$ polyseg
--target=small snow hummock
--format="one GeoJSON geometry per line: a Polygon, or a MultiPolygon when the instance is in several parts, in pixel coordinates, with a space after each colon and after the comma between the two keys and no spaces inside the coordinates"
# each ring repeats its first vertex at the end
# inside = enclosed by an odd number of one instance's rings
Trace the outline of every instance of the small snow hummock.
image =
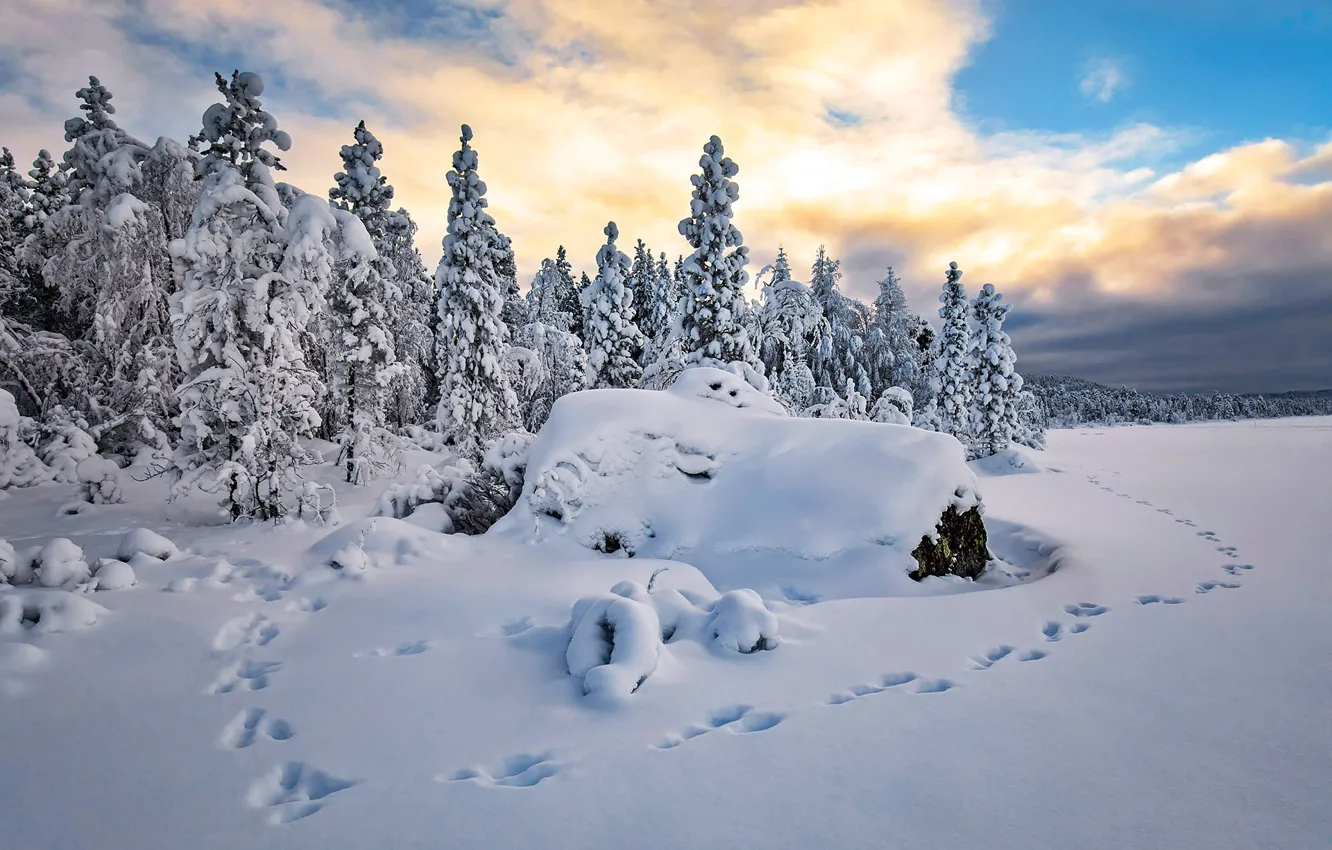
{"type": "Polygon", "coordinates": [[[66,592],[7,593],[0,596],[0,634],[14,634],[26,629],[37,634],[43,634],[77,631],[96,624],[100,615],[105,613],[106,609],[79,594],[66,592]]]}
{"type": "Polygon", "coordinates": [[[137,528],[124,535],[120,541],[117,556],[120,561],[129,561],[135,554],[140,553],[161,560],[167,560],[180,554],[179,550],[174,543],[162,536],[146,528],[137,528]]]}
{"type": "Polygon", "coordinates": [[[583,680],[584,694],[608,700],[620,699],[633,694],[656,669],[662,645],[661,625],[653,606],[631,596],[640,596],[641,586],[627,582],[616,586],[616,593],[580,599],[573,608],[571,639],[565,656],[570,674],[583,680]]]}
{"type": "Polygon", "coordinates": [[[13,581],[18,571],[19,563],[19,556],[8,541],[0,538],[0,585],[7,584],[13,581]]]}
{"type": "Polygon", "coordinates": [[[34,566],[34,570],[38,583],[44,587],[54,587],[72,588],[87,580],[91,574],[91,569],[87,563],[82,549],[67,538],[54,538],[41,549],[34,566]]]}
{"type": "Polygon", "coordinates": [[[117,504],[125,502],[120,483],[120,470],[116,463],[100,455],[93,455],[77,462],[75,470],[86,501],[93,504],[117,504]]]}
{"type": "Polygon", "coordinates": [[[968,465],[981,475],[992,476],[1038,473],[1045,471],[1029,449],[1012,444],[1009,448],[1001,450],[993,454],[970,461],[968,465]]]}
{"type": "Polygon", "coordinates": [[[108,591],[125,590],[137,584],[137,578],[131,565],[121,560],[103,558],[98,560],[94,571],[95,589],[99,591],[108,591]]]}

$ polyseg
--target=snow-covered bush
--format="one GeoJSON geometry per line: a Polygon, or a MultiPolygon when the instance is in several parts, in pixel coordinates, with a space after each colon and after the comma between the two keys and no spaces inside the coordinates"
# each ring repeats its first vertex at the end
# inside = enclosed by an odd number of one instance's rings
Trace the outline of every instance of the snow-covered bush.
{"type": "Polygon", "coordinates": [[[122,537],[117,550],[117,556],[120,560],[128,561],[137,553],[161,560],[165,560],[178,556],[180,552],[176,545],[168,539],[146,528],[137,528],[127,533],[122,537]]]}
{"type": "Polygon", "coordinates": [[[79,463],[98,454],[96,442],[86,429],[87,423],[71,412],[59,407],[51,413],[43,429],[51,434],[50,438],[39,447],[39,453],[42,460],[50,469],[54,480],[63,483],[80,483],[78,468],[79,463]]]}
{"type": "Polygon", "coordinates": [[[34,573],[39,584],[45,587],[62,587],[70,589],[87,580],[91,575],[91,569],[85,559],[83,550],[67,538],[54,538],[42,548],[34,564],[34,573]]]}
{"type": "Polygon", "coordinates": [[[297,495],[294,515],[296,519],[320,525],[335,525],[341,520],[337,510],[336,492],[333,488],[306,481],[297,495]]]}
{"type": "Polygon", "coordinates": [[[876,402],[870,416],[873,421],[886,424],[911,425],[913,413],[913,398],[910,392],[902,387],[894,386],[887,388],[876,402]]]}
{"type": "Polygon", "coordinates": [[[584,694],[610,700],[630,696],[657,669],[662,643],[661,626],[654,608],[640,599],[631,598],[641,586],[616,585],[619,592],[580,599],[573,607],[571,639],[565,656],[570,675],[582,680],[584,694]]]}
{"type": "Polygon", "coordinates": [[[41,483],[50,479],[50,470],[44,466],[34,451],[22,438],[23,430],[33,428],[33,423],[20,415],[13,395],[0,388],[0,491],[12,487],[25,487],[41,483]]]}
{"type": "Polygon", "coordinates": [[[8,584],[14,579],[18,568],[18,555],[11,544],[4,539],[0,539],[0,584],[8,584]]]}
{"type": "Polygon", "coordinates": [[[75,631],[95,625],[106,609],[83,596],[74,593],[45,591],[33,593],[7,593],[0,596],[0,634],[13,634],[27,628],[36,634],[44,634],[75,631]]]}
{"type": "Polygon", "coordinates": [[[411,516],[422,504],[437,503],[444,508],[446,522],[443,533],[482,534],[512,508],[522,491],[527,451],[534,437],[526,432],[511,432],[491,442],[484,454],[479,469],[463,457],[441,468],[425,465],[418,470],[416,478],[410,483],[392,485],[381,495],[377,508],[377,515],[401,518],[411,516]]]}
{"type": "Polygon", "coordinates": [[[75,469],[82,491],[84,500],[93,504],[117,504],[125,502],[120,483],[120,469],[115,463],[99,455],[93,455],[78,462],[75,469]]]}
{"type": "Polygon", "coordinates": [[[737,589],[726,593],[713,605],[711,622],[708,627],[711,639],[714,645],[724,650],[747,654],[763,650],[775,649],[780,640],[777,619],[765,606],[761,597],[752,589],[737,589]]]}

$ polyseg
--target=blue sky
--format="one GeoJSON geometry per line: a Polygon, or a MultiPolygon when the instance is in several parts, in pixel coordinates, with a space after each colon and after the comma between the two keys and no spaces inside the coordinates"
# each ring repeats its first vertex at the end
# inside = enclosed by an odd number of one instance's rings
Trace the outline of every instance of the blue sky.
{"type": "Polygon", "coordinates": [[[1175,155],[1181,158],[1271,137],[1305,141],[1325,141],[1332,121],[1332,3],[1327,0],[996,0],[985,7],[993,17],[993,33],[956,78],[957,107],[964,116],[985,130],[1014,129],[1104,133],[1138,121],[1196,133],[1175,155]],[[1087,72],[1106,63],[1118,69],[1123,81],[1104,101],[1084,93],[1078,85],[1087,72]]]}

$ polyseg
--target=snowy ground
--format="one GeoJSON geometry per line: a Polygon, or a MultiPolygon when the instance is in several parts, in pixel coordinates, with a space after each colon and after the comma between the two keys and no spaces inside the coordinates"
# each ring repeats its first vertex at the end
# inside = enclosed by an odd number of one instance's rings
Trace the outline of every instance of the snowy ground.
{"type": "MultiPolygon", "coordinates": [[[[48,484],[0,502],[0,535],[21,549],[67,535],[94,557],[114,556],[124,532],[143,525],[168,535],[186,554],[164,562],[136,559],[138,586],[86,597],[106,609],[89,629],[42,635],[27,627],[0,636],[0,845],[9,850],[108,848],[837,847],[1327,848],[1332,832],[1332,620],[1332,418],[1052,432],[1043,474],[980,477],[989,523],[1004,546],[1027,540],[1060,564],[1053,576],[987,592],[816,602],[770,601],[783,637],[776,650],[735,656],[686,639],[669,643],[656,673],[627,701],[592,706],[565,670],[564,633],[574,601],[630,578],[644,583],[659,562],[405,529],[378,567],[352,575],[317,565],[327,528],[199,527],[197,510],[160,503],[161,481],[127,485],[131,503],[57,517],[74,487],[48,484]]],[[[703,594],[708,583],[696,570],[675,564],[658,583],[703,594]]],[[[346,528],[356,525],[381,488],[373,486],[341,506],[346,528]]],[[[11,587],[5,595],[54,592],[11,587]]]]}

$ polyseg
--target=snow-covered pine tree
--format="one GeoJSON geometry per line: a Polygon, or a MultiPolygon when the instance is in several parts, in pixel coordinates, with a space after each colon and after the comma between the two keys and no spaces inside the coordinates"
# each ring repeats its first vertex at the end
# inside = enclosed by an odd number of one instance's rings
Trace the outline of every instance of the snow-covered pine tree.
{"type": "Polygon", "coordinates": [[[509,335],[501,317],[507,283],[496,268],[503,251],[493,218],[486,211],[485,184],[477,174],[478,158],[470,143],[473,135],[470,126],[461,126],[461,148],[453,155],[453,169],[447,177],[452,193],[448,211],[448,229],[436,278],[439,296],[436,347],[441,398],[436,422],[464,458],[480,459],[487,442],[518,423],[518,402],[502,364],[509,335]]]}
{"type": "Polygon", "coordinates": [[[509,331],[510,338],[530,321],[528,306],[518,283],[517,274],[516,258],[510,238],[497,232],[499,246],[495,268],[503,283],[504,293],[504,300],[501,312],[501,317],[509,331]]]}
{"type": "Polygon", "coordinates": [[[725,154],[721,140],[714,134],[705,146],[699,162],[702,173],[690,176],[693,187],[690,215],[679,223],[679,231],[694,249],[683,265],[684,297],[681,312],[680,334],[689,364],[742,362],[760,374],[763,368],[743,321],[748,306],[743,291],[748,281],[748,249],[743,243],[743,236],[732,220],[732,206],[739,196],[738,186],[732,179],[738,172],[738,166],[725,154]]]}
{"type": "Polygon", "coordinates": [[[812,296],[820,306],[828,322],[829,332],[815,352],[811,364],[817,384],[841,391],[847,380],[853,381],[859,393],[868,394],[873,390],[864,363],[865,358],[864,343],[868,310],[860,303],[842,295],[838,289],[841,278],[840,261],[829,257],[824,246],[820,246],[811,270],[810,289],[812,296]]]}
{"type": "MultiPolygon", "coordinates": [[[[1018,393],[1017,404],[1018,427],[1013,437],[1013,442],[1038,450],[1044,450],[1046,443],[1046,415],[1034,393],[1025,387],[1018,393]]],[[[1267,399],[1254,400],[1259,403],[1264,403],[1267,399]]]]}
{"type": "Polygon", "coordinates": [[[790,265],[788,256],[784,250],[784,247],[779,245],[778,253],[772,267],[772,275],[769,283],[774,284],[791,279],[790,265]]]}
{"type": "Polygon", "coordinates": [[[29,171],[28,196],[22,223],[24,236],[41,230],[51,217],[70,202],[67,177],[60,165],[56,163],[48,151],[42,148],[33,163],[33,167],[29,171]]]}
{"type": "MultiPolygon", "coordinates": [[[[570,324],[568,330],[582,340],[584,336],[582,325],[582,310],[579,284],[573,279],[571,263],[568,261],[565,247],[561,244],[557,249],[555,264],[559,276],[558,299],[559,311],[567,313],[570,317],[570,324]]],[[[582,281],[587,280],[585,273],[582,281]]]]}
{"type": "Polygon", "coordinates": [[[970,406],[972,387],[972,370],[970,356],[970,337],[967,320],[968,300],[960,280],[963,275],[956,262],[951,262],[946,275],[946,281],[939,299],[942,304],[939,314],[943,321],[938,343],[938,352],[934,361],[934,381],[938,426],[937,430],[953,435],[965,445],[969,443],[971,429],[970,406]]]}
{"type": "Polygon", "coordinates": [[[20,221],[23,217],[27,189],[17,168],[12,154],[8,148],[1,148],[0,153],[0,317],[7,315],[13,317],[21,314],[23,301],[26,295],[18,252],[21,235],[20,221]]]}
{"type": "Polygon", "coordinates": [[[1011,305],[1002,304],[1002,295],[990,284],[985,284],[971,305],[975,327],[972,338],[971,351],[974,372],[971,411],[971,454],[976,457],[989,456],[1008,449],[1019,426],[1018,411],[1019,396],[1023,387],[1023,379],[1015,370],[1016,357],[1009,337],[1002,327],[1011,305]]]}
{"type": "Polygon", "coordinates": [[[764,290],[764,299],[760,315],[760,352],[766,372],[778,395],[792,410],[803,411],[815,403],[812,395],[815,382],[811,366],[814,354],[823,346],[830,333],[828,322],[820,306],[806,286],[788,278],[768,283],[764,290]]]}
{"type": "Polygon", "coordinates": [[[167,240],[182,238],[190,223],[193,212],[198,200],[200,185],[195,179],[194,152],[178,142],[166,137],[160,137],[141,166],[144,184],[142,194],[143,200],[157,207],[161,213],[167,240]]]}
{"type": "Polygon", "coordinates": [[[638,353],[640,365],[645,365],[649,363],[655,339],[655,333],[651,322],[653,305],[660,295],[657,280],[657,266],[652,252],[640,238],[635,243],[635,250],[630,270],[626,279],[626,287],[630,294],[632,307],[636,322],[642,334],[642,342],[638,353]]]}
{"type": "Polygon", "coordinates": [[[642,333],[634,321],[633,294],[626,283],[631,269],[629,258],[617,249],[618,228],[613,221],[603,229],[608,241],[599,249],[597,256],[598,274],[589,287],[583,291],[585,342],[588,353],[588,386],[595,388],[607,387],[624,388],[636,386],[643,373],[636,359],[643,345],[642,333]]]}
{"type": "Polygon", "coordinates": [[[177,357],[186,377],[180,389],[180,441],[172,462],[174,497],[198,487],[220,495],[220,504],[234,518],[272,519],[286,514],[285,496],[299,484],[298,466],[309,458],[298,439],[311,434],[319,422],[315,406],[322,388],[318,377],[306,365],[299,333],[323,305],[319,286],[331,276],[332,259],[326,249],[328,233],[336,226],[328,204],[315,196],[297,197],[290,215],[281,201],[269,169],[283,167],[265,143],[286,151],[291,141],[262,106],[263,81],[257,74],[233,72],[230,80],[214,75],[223,100],[205,110],[202,131],[189,141],[202,155],[196,166],[204,184],[188,232],[172,245],[179,290],[171,299],[171,314],[177,357]]]}
{"type": "Polygon", "coordinates": [[[556,326],[546,324],[538,318],[520,330],[506,354],[506,361],[513,375],[513,386],[519,399],[522,427],[534,434],[544,424],[555,401],[567,394],[586,388],[587,374],[587,356],[578,337],[556,326]]]}
{"type": "Polygon", "coordinates": [[[913,317],[907,307],[905,294],[891,265],[884,279],[879,282],[879,293],[873,305],[873,316],[870,332],[867,336],[866,345],[871,383],[880,394],[891,385],[911,390],[920,380],[917,343],[913,335],[913,317]]]}
{"type": "Polygon", "coordinates": [[[334,176],[335,185],[329,192],[329,199],[337,208],[353,213],[362,223],[377,253],[375,272],[385,295],[395,292],[399,295],[380,304],[386,313],[378,325],[393,340],[396,369],[387,393],[385,421],[391,420],[398,428],[427,421],[426,407],[434,386],[434,352],[432,321],[436,301],[434,287],[414,243],[417,228],[406,209],[389,210],[396,192],[378,165],[385,151],[382,144],[361,120],[353,131],[353,143],[341,147],[342,170],[334,176]]]}
{"type": "Polygon", "coordinates": [[[406,209],[400,208],[389,217],[385,232],[385,241],[379,245],[380,254],[394,269],[395,280],[402,295],[399,309],[391,313],[390,322],[396,350],[396,360],[402,369],[390,388],[389,418],[399,430],[409,425],[421,425],[433,419],[438,402],[438,388],[435,359],[435,336],[437,292],[433,277],[428,273],[415,242],[417,227],[406,209]]]}
{"type": "Polygon", "coordinates": [[[395,269],[380,256],[361,218],[346,209],[332,210],[337,223],[337,256],[327,297],[327,312],[331,327],[328,352],[329,376],[329,395],[335,399],[341,425],[338,435],[339,461],[345,465],[347,483],[362,484],[396,457],[396,439],[385,430],[388,389],[402,371],[397,362],[391,323],[392,315],[399,307],[403,298],[394,280],[395,269]]]}

